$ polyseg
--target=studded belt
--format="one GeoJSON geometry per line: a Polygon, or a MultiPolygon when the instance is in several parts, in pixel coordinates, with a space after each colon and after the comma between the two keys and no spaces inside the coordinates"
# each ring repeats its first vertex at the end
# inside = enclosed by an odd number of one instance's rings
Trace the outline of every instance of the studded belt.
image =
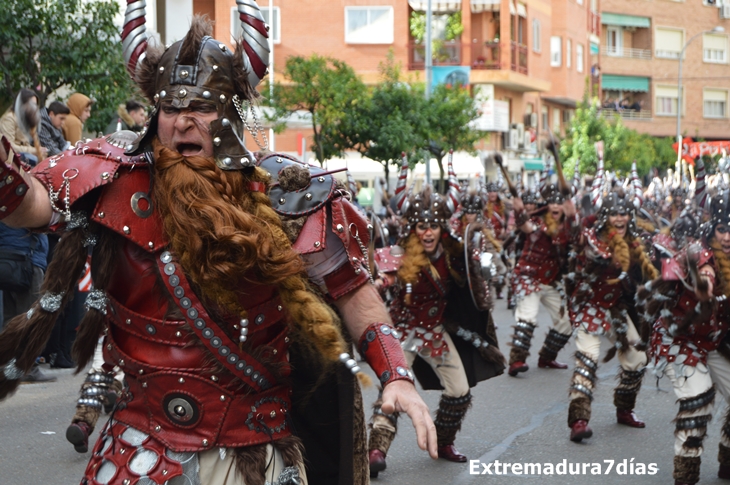
{"type": "Polygon", "coordinates": [[[142,376],[127,376],[128,389],[122,397],[114,418],[119,421],[146,432],[177,452],[199,451],[220,447],[238,447],[264,443],[283,438],[291,434],[287,424],[287,416],[291,408],[288,388],[278,386],[257,394],[237,394],[204,377],[182,372],[165,371],[142,376]]]}
{"type": "Polygon", "coordinates": [[[272,374],[267,370],[265,366],[247,352],[238,347],[238,343],[229,337],[210,316],[191,288],[184,273],[169,251],[164,251],[157,259],[158,264],[163,281],[188,321],[192,330],[213,356],[233,374],[255,390],[260,391],[270,388],[276,381],[272,374]]]}

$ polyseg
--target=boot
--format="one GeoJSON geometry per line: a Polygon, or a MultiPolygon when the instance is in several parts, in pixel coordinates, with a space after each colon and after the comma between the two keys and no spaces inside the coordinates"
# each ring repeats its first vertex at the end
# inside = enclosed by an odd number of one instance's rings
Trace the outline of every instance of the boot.
{"type": "Polygon", "coordinates": [[[434,422],[437,434],[438,453],[439,457],[450,461],[462,463],[467,461],[467,457],[459,452],[454,446],[455,436],[460,429],[465,415],[470,405],[472,397],[470,393],[464,396],[456,398],[447,396],[442,394],[441,398],[434,422]]]}
{"type": "Polygon", "coordinates": [[[698,483],[700,476],[700,471],[701,457],[694,457],[674,456],[674,468],[673,477],[675,480],[675,485],[692,485],[698,483]]]}
{"type": "Polygon", "coordinates": [[[616,409],[617,423],[622,424],[632,427],[637,428],[645,428],[645,422],[638,418],[635,414],[632,409],[616,409]]]}
{"type": "Polygon", "coordinates": [[[616,407],[617,423],[637,428],[644,428],[645,424],[642,420],[638,419],[633,410],[635,406],[636,397],[640,389],[644,373],[644,369],[636,371],[629,371],[621,368],[619,375],[619,383],[614,392],[614,404],[616,407]]]}
{"type": "Polygon", "coordinates": [[[75,452],[86,453],[88,450],[88,446],[89,436],[93,429],[88,423],[81,421],[70,424],[66,431],[66,437],[68,441],[74,445],[75,452]]]}
{"type": "Polygon", "coordinates": [[[518,320],[514,327],[514,333],[512,338],[508,374],[513,377],[522,372],[526,372],[529,368],[526,363],[529,352],[534,331],[535,325],[531,323],[518,320]]]}
{"type": "Polygon", "coordinates": [[[591,415],[591,400],[587,397],[582,396],[573,399],[570,401],[568,417],[568,424],[571,429],[570,440],[577,443],[583,440],[591,437],[593,433],[591,429],[588,425],[591,415]]]}
{"type": "Polygon", "coordinates": [[[586,420],[579,419],[574,422],[571,426],[570,440],[579,444],[583,439],[587,439],[591,437],[593,433],[586,420]]]}
{"type": "Polygon", "coordinates": [[[568,368],[567,364],[559,362],[556,359],[559,352],[566,344],[570,338],[571,334],[565,335],[560,333],[553,329],[550,329],[546,338],[543,346],[539,353],[538,367],[542,368],[563,369],[567,369],[568,368]]]}
{"type": "Polygon", "coordinates": [[[371,430],[368,442],[370,478],[377,478],[378,473],[386,469],[386,455],[397,433],[397,422],[399,413],[387,414],[383,413],[381,408],[382,400],[382,390],[373,406],[373,414],[371,417],[371,422],[369,426],[371,430]]]}

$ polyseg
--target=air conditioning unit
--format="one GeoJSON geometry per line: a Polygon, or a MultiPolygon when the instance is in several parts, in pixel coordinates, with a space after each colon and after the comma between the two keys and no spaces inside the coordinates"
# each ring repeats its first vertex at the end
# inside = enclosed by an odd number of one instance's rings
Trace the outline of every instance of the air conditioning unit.
{"type": "Polygon", "coordinates": [[[720,9],[720,18],[723,19],[730,19],[730,3],[726,4],[723,4],[720,9]]]}
{"type": "Polygon", "coordinates": [[[520,138],[519,138],[517,129],[513,128],[504,134],[505,136],[504,145],[506,149],[513,150],[517,150],[519,147],[520,138]]]}
{"type": "Polygon", "coordinates": [[[513,129],[515,129],[517,133],[516,138],[517,136],[517,143],[521,149],[522,146],[523,148],[523,143],[525,132],[525,125],[522,123],[515,123],[517,124],[513,124],[513,129]]]}
{"type": "Polygon", "coordinates": [[[526,148],[530,146],[532,142],[532,137],[530,132],[525,132],[523,138],[523,147],[526,148]]]}

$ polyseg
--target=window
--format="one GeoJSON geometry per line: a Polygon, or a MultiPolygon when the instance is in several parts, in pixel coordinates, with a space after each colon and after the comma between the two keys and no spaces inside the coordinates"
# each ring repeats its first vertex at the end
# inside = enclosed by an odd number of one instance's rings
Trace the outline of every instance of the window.
{"type": "Polygon", "coordinates": [[[541,128],[544,130],[548,130],[549,124],[549,108],[546,106],[542,106],[541,109],[541,128]]]}
{"type": "Polygon", "coordinates": [[[703,34],[703,58],[704,62],[713,63],[727,63],[727,36],[720,35],[703,34]]]}
{"type": "MultiPolygon", "coordinates": [[[[268,7],[262,7],[261,10],[265,23],[270,27],[269,34],[270,37],[274,43],[281,43],[280,14],[280,7],[273,7],[273,22],[270,21],[269,16],[269,11],[268,7]]],[[[242,31],[241,23],[237,7],[231,7],[231,31],[236,39],[240,38],[242,31]]]]}
{"type": "Polygon", "coordinates": [[[682,30],[661,28],[657,28],[656,31],[655,41],[656,49],[655,54],[657,58],[674,59],[679,59],[684,43],[684,34],[682,30]]]}
{"type": "Polygon", "coordinates": [[[610,56],[623,56],[623,27],[610,26],[607,30],[607,37],[606,54],[610,56]]]}
{"type": "Polygon", "coordinates": [[[655,114],[659,116],[676,116],[678,112],[677,110],[678,104],[678,92],[677,87],[665,86],[657,86],[655,89],[656,104],[655,102],[655,114]]]}
{"type": "Polygon", "coordinates": [[[553,108],[552,112],[553,114],[552,119],[553,117],[552,124],[552,130],[555,132],[559,132],[561,128],[561,110],[557,108],[553,108]]]}
{"type": "Polygon", "coordinates": [[[370,6],[368,7],[345,7],[345,42],[353,44],[392,44],[394,41],[394,18],[393,7],[389,6],[370,6]]]}
{"type": "Polygon", "coordinates": [[[572,42],[570,39],[566,39],[566,67],[569,68],[571,67],[572,59],[572,42]]]}
{"type": "Polygon", "coordinates": [[[580,73],[584,72],[584,46],[581,44],[576,44],[576,71],[580,73]]]}
{"type": "Polygon", "coordinates": [[[556,67],[561,66],[562,62],[562,38],[558,36],[551,36],[551,66],[556,67]]]}
{"type": "Polygon", "coordinates": [[[726,118],[727,116],[726,112],[727,104],[727,90],[711,89],[704,89],[703,94],[704,118],[726,118]]]}
{"type": "Polygon", "coordinates": [[[534,52],[539,53],[541,52],[541,25],[539,19],[533,19],[532,32],[532,47],[534,52]]]}

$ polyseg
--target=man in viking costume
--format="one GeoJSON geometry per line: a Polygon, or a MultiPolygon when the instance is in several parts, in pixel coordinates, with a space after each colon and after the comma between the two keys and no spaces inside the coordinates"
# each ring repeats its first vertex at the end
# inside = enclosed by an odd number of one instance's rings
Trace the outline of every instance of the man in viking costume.
{"type": "Polygon", "coordinates": [[[336,314],[322,299],[330,301],[383,387],[384,412],[406,411],[413,420],[420,446],[436,457],[435,431],[428,410],[413,386],[411,374],[381,299],[368,279],[366,222],[348,202],[331,174],[272,153],[256,158],[242,143],[247,110],[268,63],[267,28],[255,2],[242,0],[237,3],[244,34],[234,50],[211,38],[211,24],[196,17],[186,38],[166,48],[147,46],[144,24],[144,0],[129,1],[122,36],[128,69],[154,107],[149,124],[138,138],[122,132],[85,143],[43,162],[29,175],[18,168],[16,155],[2,153],[0,203],[5,224],[63,232],[38,300],[28,313],[9,321],[0,337],[0,400],[12,392],[43,347],[86,262],[90,260],[93,285],[74,348],[79,371],[91,360],[99,336],[103,334],[104,372],[116,366],[125,373],[125,385],[111,417],[97,441],[83,479],[83,484],[181,483],[241,485],[367,483],[365,437],[359,436],[357,364],[350,356],[336,314]]]}
{"type": "MultiPolygon", "coordinates": [[[[592,195],[599,210],[594,227],[584,229],[576,244],[576,258],[568,280],[569,306],[571,321],[576,330],[576,366],[571,380],[568,424],[571,429],[570,439],[577,443],[592,436],[592,430],[588,427],[601,342],[600,336],[605,335],[614,344],[603,361],[608,361],[618,352],[620,366],[619,383],[614,392],[614,400],[618,423],[642,429],[645,425],[633,412],[645,369],[646,354],[635,347],[640,341],[634,322],[640,322],[634,303],[636,286],[657,276],[656,270],[645,253],[635,225],[635,196],[613,192],[604,197],[600,193],[592,195]]],[[[593,186],[600,192],[602,185],[601,181],[593,186]]]]}
{"type": "MultiPolygon", "coordinates": [[[[567,365],[556,360],[559,352],[569,340],[572,330],[565,307],[565,297],[562,282],[562,276],[567,266],[571,227],[575,225],[575,209],[571,200],[563,194],[570,194],[570,188],[565,183],[562,191],[556,184],[546,184],[542,191],[542,197],[548,203],[540,209],[528,212],[524,206],[536,202],[527,194],[526,201],[514,196],[517,229],[522,233],[519,237],[521,249],[511,280],[512,294],[516,304],[514,333],[512,338],[508,374],[513,377],[530,369],[526,362],[531,346],[531,341],[536,327],[540,304],[544,305],[551,317],[553,324],[539,353],[538,367],[552,369],[566,369],[567,365]]],[[[510,187],[517,194],[516,188],[510,187]]]]}
{"type": "MultiPolygon", "coordinates": [[[[663,258],[661,277],[640,289],[639,296],[653,325],[650,348],[654,373],[659,376],[666,375],[671,379],[680,406],[675,420],[674,477],[676,485],[696,484],[699,480],[703,443],[713,412],[715,397],[718,390],[726,400],[730,397],[730,348],[727,337],[730,324],[730,210],[730,191],[724,190],[707,205],[707,194],[704,184],[704,166],[700,160],[695,198],[700,208],[709,205],[711,220],[703,226],[699,241],[679,247],[673,257],[663,258]]],[[[726,414],[720,430],[719,461],[718,477],[730,480],[730,414],[726,414]]]]}
{"type": "MultiPolygon", "coordinates": [[[[471,237],[467,243],[468,268],[463,244],[448,232],[449,219],[458,202],[458,187],[454,178],[447,195],[443,198],[428,186],[421,192],[405,197],[406,190],[395,190],[399,208],[404,215],[407,233],[398,246],[379,249],[376,259],[380,273],[379,284],[393,295],[390,312],[407,358],[424,389],[443,389],[435,420],[438,442],[438,456],[452,462],[466,462],[468,458],[455,449],[454,442],[472,400],[470,389],[481,381],[503,373],[504,358],[499,350],[488,301],[488,285],[486,280],[472,281],[473,287],[466,288],[468,279],[483,271],[481,255],[471,237]]],[[[396,433],[398,414],[387,412],[380,399],[374,404],[369,445],[371,478],[386,468],[385,458],[396,433]]]]}

